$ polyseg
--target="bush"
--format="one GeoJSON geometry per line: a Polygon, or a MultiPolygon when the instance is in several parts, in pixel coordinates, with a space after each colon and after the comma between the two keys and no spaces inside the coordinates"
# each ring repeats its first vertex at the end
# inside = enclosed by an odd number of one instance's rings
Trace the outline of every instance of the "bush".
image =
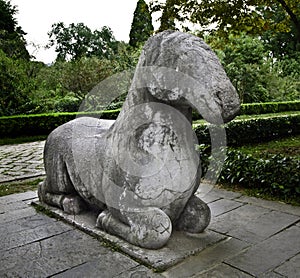
{"type": "MultiPolygon", "coordinates": [[[[220,183],[239,185],[245,188],[254,189],[259,189],[261,192],[276,195],[280,195],[286,197],[286,198],[300,196],[300,163],[299,159],[292,157],[286,157],[282,155],[270,155],[264,158],[257,158],[238,150],[230,148],[231,149],[227,149],[225,162],[224,163],[218,181],[220,183]]],[[[210,155],[210,146],[202,144],[199,148],[202,166],[202,175],[204,176],[208,168],[209,162],[213,159],[210,155]]]]}
{"type": "Polygon", "coordinates": [[[234,150],[227,150],[227,157],[225,161],[223,169],[218,181],[233,184],[239,184],[247,188],[258,188],[266,192],[273,194],[283,194],[287,196],[298,195],[300,196],[300,163],[299,159],[289,157],[285,157],[281,155],[274,155],[264,159],[258,159],[248,154],[245,154],[240,151],[234,150]]]}
{"type": "Polygon", "coordinates": [[[79,108],[82,101],[80,99],[70,96],[64,96],[66,97],[57,100],[54,104],[54,111],[59,112],[77,112],[79,108]]]}

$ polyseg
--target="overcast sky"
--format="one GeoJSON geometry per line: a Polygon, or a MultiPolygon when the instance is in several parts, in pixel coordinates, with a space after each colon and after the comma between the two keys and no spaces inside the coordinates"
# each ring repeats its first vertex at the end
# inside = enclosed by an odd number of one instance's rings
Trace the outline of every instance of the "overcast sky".
{"type": "MultiPolygon", "coordinates": [[[[17,6],[19,12],[16,17],[19,25],[27,34],[25,38],[29,44],[32,42],[37,45],[43,46],[47,44],[49,39],[47,34],[51,29],[52,24],[61,21],[68,25],[71,23],[77,23],[82,22],[92,30],[98,29],[99,30],[105,25],[111,28],[117,40],[129,41],[129,35],[134,11],[138,0],[49,0],[11,0],[11,4],[17,6]]],[[[37,58],[35,59],[46,63],[50,63],[55,59],[56,55],[53,49],[48,50],[40,49],[37,52],[34,47],[28,46],[29,52],[37,58]]]]}

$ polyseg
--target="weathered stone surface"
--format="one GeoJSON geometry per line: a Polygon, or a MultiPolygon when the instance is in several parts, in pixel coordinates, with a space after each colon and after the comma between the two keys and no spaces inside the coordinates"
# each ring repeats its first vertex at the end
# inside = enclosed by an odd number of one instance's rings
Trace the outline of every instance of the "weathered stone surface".
{"type": "MultiPolygon", "coordinates": [[[[211,202],[206,200],[207,199],[211,199],[215,201],[216,200],[217,200],[216,198],[220,199],[221,198],[231,200],[233,200],[241,197],[242,195],[241,193],[229,191],[222,189],[217,189],[213,187],[202,199],[206,199],[204,200],[208,203],[211,202]]],[[[199,191],[201,192],[201,186],[202,186],[201,184],[198,190],[199,191]]]]}
{"type": "Polygon", "coordinates": [[[42,204],[54,214],[88,233],[106,240],[110,242],[119,249],[146,265],[150,265],[152,268],[162,270],[166,269],[182,261],[192,255],[197,254],[206,248],[212,246],[225,239],[225,237],[212,231],[207,231],[203,233],[196,234],[177,231],[173,233],[169,241],[163,248],[156,250],[152,250],[138,247],[123,240],[107,233],[99,229],[95,228],[95,222],[97,217],[97,213],[86,212],[78,215],[70,215],[59,209],[42,204]]]}
{"type": "Polygon", "coordinates": [[[266,200],[258,198],[245,196],[242,196],[236,200],[239,201],[246,203],[252,204],[258,206],[259,206],[273,210],[275,210],[283,212],[290,214],[294,214],[295,215],[300,216],[300,208],[299,206],[295,206],[289,205],[283,203],[266,200]]]}
{"type": "Polygon", "coordinates": [[[278,273],[274,272],[275,271],[272,271],[265,273],[259,276],[259,278],[288,278],[285,276],[283,276],[278,273]]]}
{"type": "MultiPolygon", "coordinates": [[[[0,239],[0,251],[7,250],[21,246],[46,238],[63,233],[72,229],[72,228],[62,224],[61,222],[52,222],[52,223],[35,227],[35,228],[28,229],[16,232],[4,234],[0,239]]],[[[32,218],[31,221],[33,221],[32,218]]]]}
{"type": "Polygon", "coordinates": [[[198,255],[187,258],[185,261],[162,273],[162,275],[168,278],[175,278],[192,277],[197,274],[201,277],[201,273],[202,274],[223,262],[225,259],[230,258],[239,254],[246,248],[250,245],[240,240],[231,238],[223,241],[202,251],[198,255]]]}
{"type": "Polygon", "coordinates": [[[26,203],[22,202],[14,202],[16,203],[5,204],[1,204],[0,202],[0,214],[2,214],[6,212],[10,212],[9,211],[21,209],[28,208],[28,205],[26,203]]]}
{"type": "Polygon", "coordinates": [[[26,192],[17,194],[7,195],[9,196],[0,197],[0,204],[5,205],[18,202],[21,201],[29,201],[33,199],[37,198],[37,192],[35,191],[28,191],[26,192]]]}
{"type": "Polygon", "coordinates": [[[36,211],[31,207],[27,207],[22,209],[17,210],[13,210],[2,214],[0,214],[0,222],[3,223],[7,222],[16,221],[21,218],[29,216],[32,216],[36,214],[36,211]]]}
{"type": "Polygon", "coordinates": [[[7,222],[4,224],[0,226],[0,235],[7,235],[13,233],[17,233],[21,231],[32,229],[36,228],[36,227],[44,225],[49,224],[49,222],[56,222],[57,220],[46,216],[41,214],[35,214],[35,215],[22,218],[21,218],[16,221],[7,222]]]}
{"type": "Polygon", "coordinates": [[[226,260],[226,262],[234,267],[242,270],[253,275],[254,276],[258,276],[269,271],[273,269],[298,253],[300,249],[300,229],[296,226],[285,230],[254,246],[250,248],[242,254],[240,254],[231,259],[226,260]]]}
{"type": "Polygon", "coordinates": [[[208,204],[211,210],[212,214],[212,216],[216,217],[220,215],[230,211],[238,208],[239,207],[243,206],[243,204],[242,203],[231,200],[223,199],[221,199],[216,201],[208,204]]]}
{"type": "MultiPolygon", "coordinates": [[[[272,212],[262,215],[257,218],[252,219],[246,224],[241,227],[239,224],[239,227],[233,226],[234,228],[227,234],[229,235],[251,243],[256,243],[265,239],[283,230],[287,227],[300,220],[300,218],[296,216],[276,211],[272,211],[272,212]]],[[[239,216],[242,218],[242,215],[239,216]]],[[[236,212],[239,213],[239,211],[236,212]]]]}
{"type": "Polygon", "coordinates": [[[300,254],[299,254],[294,257],[290,259],[274,270],[278,273],[284,276],[291,278],[295,278],[299,277],[300,271],[300,254]]]}
{"type": "MultiPolygon", "coordinates": [[[[196,234],[203,231],[209,223],[210,215],[209,207],[204,204],[194,194],[200,184],[201,170],[198,155],[194,147],[195,140],[191,125],[192,108],[196,108],[205,119],[212,123],[221,124],[234,118],[240,107],[238,96],[214,52],[199,38],[190,34],[172,31],[164,31],[150,38],[143,48],[128,95],[116,122],[85,117],[76,119],[59,127],[50,134],[45,145],[45,168],[47,179],[39,186],[39,197],[41,201],[60,208],[70,214],[77,214],[84,210],[96,210],[99,214],[96,223],[97,227],[122,238],[133,244],[150,249],[158,249],[167,244],[173,230],[189,231],[196,234]]],[[[225,133],[220,130],[216,135],[218,143],[225,142],[225,133]]],[[[234,208],[242,204],[228,201],[228,207],[234,208]]]]}
{"type": "Polygon", "coordinates": [[[131,268],[137,264],[125,256],[118,253],[115,253],[104,247],[95,239],[79,231],[69,231],[52,237],[3,252],[0,252],[0,258],[1,262],[0,267],[0,273],[5,273],[6,277],[48,277],[68,270],[74,267],[90,262],[96,262],[98,259],[99,269],[105,269],[108,264],[111,270],[105,270],[114,273],[113,266],[117,269],[118,261],[120,264],[120,271],[124,271],[127,267],[131,268]]]}
{"type": "MultiPolygon", "coordinates": [[[[146,273],[146,270],[135,271],[137,272],[126,270],[131,267],[131,268],[136,267],[137,263],[122,255],[118,253],[110,253],[92,260],[67,270],[59,274],[52,276],[57,278],[61,277],[62,278],[74,278],[78,277],[79,278],[86,277],[90,278],[109,277],[122,277],[121,274],[125,272],[130,273],[146,273]],[[119,262],[116,264],[112,268],[112,262],[119,262]]],[[[139,276],[142,277],[148,277],[146,276],[139,276]]],[[[130,277],[129,275],[125,277],[130,277]]],[[[150,272],[148,269],[148,273],[150,272]]]]}
{"type": "Polygon", "coordinates": [[[238,229],[239,228],[243,229],[247,228],[248,223],[261,216],[269,212],[271,210],[260,207],[258,207],[251,205],[246,205],[242,206],[228,212],[217,217],[214,217],[212,223],[210,224],[210,228],[214,230],[222,233],[225,234],[234,229],[238,229]]]}
{"type": "MultiPolygon", "coordinates": [[[[245,274],[254,269],[250,274],[254,277],[265,278],[275,278],[298,277],[299,253],[299,234],[296,229],[300,230],[299,223],[290,225],[291,227],[257,243],[250,243],[232,238],[220,241],[206,248],[193,256],[189,256],[181,262],[169,268],[161,274],[155,274],[152,270],[117,252],[111,251],[107,244],[104,246],[92,237],[77,230],[64,232],[59,235],[54,235],[50,228],[51,224],[58,221],[42,214],[36,214],[32,216],[16,217],[17,221],[0,222],[0,238],[4,237],[9,238],[9,234],[14,235],[22,231],[27,231],[30,235],[30,242],[5,251],[0,251],[0,277],[49,277],[56,275],[63,277],[69,273],[76,275],[72,270],[89,265],[91,270],[95,268],[96,277],[168,277],[172,278],[181,277],[216,277],[221,272],[222,277],[245,277],[245,274]],[[48,228],[43,231],[43,238],[40,238],[40,232],[34,233],[29,230],[37,231],[36,227],[47,226],[48,228]],[[236,259],[241,257],[244,263],[238,265],[236,259]],[[235,266],[230,265],[233,258],[236,262],[235,266]],[[100,269],[103,270],[103,276],[98,275],[100,269]],[[248,267],[244,265],[249,261],[248,267]],[[214,275],[208,275],[213,271],[214,275]]],[[[271,210],[255,204],[255,201],[216,217],[216,219],[223,218],[223,222],[213,222],[208,228],[213,225],[214,230],[221,232],[231,226],[217,227],[227,221],[232,221],[231,229],[237,227],[247,229],[247,223],[255,220],[264,215],[268,214],[271,210]],[[232,216],[226,218],[227,213],[232,216]]],[[[8,204],[13,211],[13,204],[18,208],[23,198],[17,198],[17,194],[14,199],[20,199],[11,204],[12,196],[1,197],[2,204],[8,204]]],[[[181,242],[175,244],[185,249],[186,235],[181,242]]],[[[94,229],[95,216],[89,225],[94,229]]],[[[69,216],[71,220],[76,219],[82,215],[69,216]]],[[[278,217],[277,222],[283,222],[285,217],[278,217]]],[[[59,222],[69,228],[74,227],[59,222]]],[[[164,259],[166,255],[160,255],[160,259],[164,259]]],[[[20,212],[22,215],[22,210],[17,209],[16,213],[20,212]]],[[[121,240],[115,237],[119,244],[121,240]]],[[[261,230],[265,226],[258,226],[261,230]]],[[[122,241],[125,245],[130,245],[126,242],[122,241]]],[[[82,277],[94,277],[90,275],[82,277]]]]}
{"type": "Polygon", "coordinates": [[[149,269],[143,266],[139,266],[125,271],[114,277],[117,278],[162,278],[163,276],[157,273],[155,273],[149,269]]]}
{"type": "Polygon", "coordinates": [[[231,267],[223,263],[219,265],[218,265],[212,269],[206,272],[193,276],[193,278],[223,278],[227,277],[234,278],[249,278],[254,277],[237,269],[231,267]]]}

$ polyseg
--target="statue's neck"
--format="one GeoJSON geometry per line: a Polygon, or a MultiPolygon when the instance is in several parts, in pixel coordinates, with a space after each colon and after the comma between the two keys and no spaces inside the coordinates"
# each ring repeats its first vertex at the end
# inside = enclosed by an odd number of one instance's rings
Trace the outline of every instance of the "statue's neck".
{"type": "Polygon", "coordinates": [[[137,91],[138,90],[133,90],[129,92],[127,97],[124,103],[122,108],[121,113],[130,113],[130,112],[133,108],[143,104],[156,102],[154,103],[163,103],[167,105],[169,105],[183,114],[190,123],[192,124],[192,109],[190,106],[181,104],[180,103],[176,104],[176,103],[172,104],[165,102],[163,102],[154,97],[150,94],[146,88],[144,88],[137,91]]]}

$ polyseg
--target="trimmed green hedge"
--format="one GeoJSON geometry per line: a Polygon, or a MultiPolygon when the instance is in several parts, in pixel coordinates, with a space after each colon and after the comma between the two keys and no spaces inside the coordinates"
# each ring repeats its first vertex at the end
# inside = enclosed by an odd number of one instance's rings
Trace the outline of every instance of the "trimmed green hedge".
{"type": "Polygon", "coordinates": [[[26,115],[3,117],[0,118],[0,136],[3,137],[30,136],[41,135],[47,135],[53,130],[57,127],[69,121],[81,116],[89,116],[106,119],[115,119],[118,115],[120,110],[119,109],[115,110],[112,110],[100,112],[70,113],[56,113],[46,114],[30,115],[26,115]]]}
{"type": "MultiPolygon", "coordinates": [[[[289,136],[294,135],[300,134],[300,113],[295,114],[279,116],[267,118],[261,118],[238,120],[230,122],[225,124],[225,128],[227,136],[227,145],[232,146],[239,146],[253,143],[266,142],[272,140],[289,136]]],[[[208,123],[207,124],[199,125],[194,128],[196,134],[199,142],[205,144],[210,144],[211,140],[208,123]]],[[[216,126],[211,126],[211,132],[219,128],[216,126]]]]}
{"type": "MultiPolygon", "coordinates": [[[[300,101],[287,101],[285,102],[275,102],[257,103],[241,104],[239,115],[253,115],[268,114],[285,112],[290,111],[300,111],[300,101]]],[[[203,118],[195,111],[193,111],[193,120],[198,120],[203,118]]]]}
{"type": "MultiPolygon", "coordinates": [[[[251,143],[262,142],[285,137],[292,135],[296,135],[300,133],[300,113],[295,113],[295,114],[280,116],[265,118],[261,118],[238,120],[233,121],[225,125],[227,135],[228,145],[234,146],[243,145],[251,143]]],[[[4,117],[0,118],[0,136],[3,137],[29,136],[42,135],[48,135],[52,130],[66,122],[71,120],[78,116],[91,116],[106,119],[116,119],[120,110],[118,109],[109,111],[82,113],[62,113],[31,115],[27,115],[4,117]]],[[[206,123],[195,127],[194,130],[198,138],[199,142],[210,144],[210,136],[208,126],[206,123]]]]}
{"type": "Polygon", "coordinates": [[[241,106],[240,115],[248,115],[261,114],[278,113],[290,111],[300,111],[300,101],[288,101],[286,102],[274,102],[260,103],[256,103],[242,104],[241,106]]]}

